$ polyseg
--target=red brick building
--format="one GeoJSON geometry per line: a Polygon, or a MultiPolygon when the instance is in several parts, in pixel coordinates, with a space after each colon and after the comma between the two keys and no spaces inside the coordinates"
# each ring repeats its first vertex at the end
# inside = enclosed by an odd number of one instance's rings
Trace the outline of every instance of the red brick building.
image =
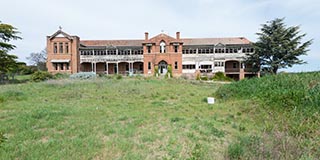
{"type": "Polygon", "coordinates": [[[173,76],[179,76],[184,75],[189,76],[193,76],[197,73],[211,75],[217,72],[224,72],[226,75],[235,79],[242,79],[245,77],[259,76],[259,72],[253,72],[250,65],[245,65],[242,61],[244,60],[245,54],[254,52],[250,41],[243,37],[227,38],[180,38],[180,32],[176,33],[175,38],[163,33],[150,38],[146,31],[144,39],[134,40],[82,40],[77,36],[72,36],[60,30],[50,36],[47,36],[47,67],[49,72],[54,73],[63,73],[94,72],[104,74],[141,74],[147,76],[153,76],[156,68],[158,69],[158,75],[163,75],[167,73],[169,65],[171,66],[173,76]]]}

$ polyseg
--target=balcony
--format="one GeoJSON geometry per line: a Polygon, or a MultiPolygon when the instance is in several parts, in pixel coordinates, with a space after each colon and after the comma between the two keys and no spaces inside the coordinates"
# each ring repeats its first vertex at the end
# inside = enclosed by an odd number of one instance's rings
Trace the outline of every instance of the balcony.
{"type": "Polygon", "coordinates": [[[225,68],[225,72],[240,72],[240,68],[225,68]]]}

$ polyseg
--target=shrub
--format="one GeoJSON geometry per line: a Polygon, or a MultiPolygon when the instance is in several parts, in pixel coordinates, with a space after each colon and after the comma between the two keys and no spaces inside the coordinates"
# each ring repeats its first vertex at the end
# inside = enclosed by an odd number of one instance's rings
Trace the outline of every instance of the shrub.
{"type": "Polygon", "coordinates": [[[116,76],[116,80],[117,79],[119,80],[123,78],[121,74],[119,74],[116,76]]]}
{"type": "Polygon", "coordinates": [[[32,81],[37,82],[44,81],[50,79],[54,78],[53,77],[53,75],[46,71],[36,71],[36,72],[32,74],[31,79],[32,81]]]}
{"type": "Polygon", "coordinates": [[[201,76],[201,80],[207,81],[208,79],[208,77],[206,76],[201,76]]]}
{"type": "Polygon", "coordinates": [[[200,73],[197,73],[196,76],[196,80],[201,80],[201,78],[200,73]]]}
{"type": "Polygon", "coordinates": [[[67,74],[58,73],[53,76],[55,80],[56,79],[64,79],[69,77],[69,75],[67,74]]]}
{"type": "Polygon", "coordinates": [[[74,74],[70,75],[70,78],[73,79],[83,79],[81,80],[86,79],[91,79],[96,78],[96,73],[92,72],[81,72],[74,74]]]}
{"type": "Polygon", "coordinates": [[[225,74],[221,72],[217,72],[217,74],[216,72],[212,78],[212,80],[221,81],[233,81],[233,79],[224,75],[225,74]]]}
{"type": "Polygon", "coordinates": [[[165,77],[168,78],[172,78],[172,66],[170,65],[168,65],[168,69],[166,74],[165,77]]]}
{"type": "Polygon", "coordinates": [[[158,70],[159,72],[158,67],[159,66],[155,66],[154,69],[154,76],[158,77],[156,76],[158,76],[158,70]]]}

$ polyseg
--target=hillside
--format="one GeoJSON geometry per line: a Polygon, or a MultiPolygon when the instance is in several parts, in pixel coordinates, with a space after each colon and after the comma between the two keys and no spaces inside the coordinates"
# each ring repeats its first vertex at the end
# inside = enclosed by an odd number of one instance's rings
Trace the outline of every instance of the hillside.
{"type": "Polygon", "coordinates": [[[284,159],[315,158],[320,157],[319,142],[319,104],[315,97],[319,96],[319,73],[309,73],[305,74],[283,75],[241,81],[225,85],[203,83],[178,79],[165,79],[135,78],[113,79],[103,78],[92,80],[82,81],[65,79],[42,82],[0,86],[0,153],[0,159],[239,159],[270,159],[279,158],[284,159]],[[205,98],[209,96],[216,96],[217,103],[213,105],[208,105],[205,98]],[[300,96],[303,94],[304,98],[296,100],[284,95],[300,96]],[[294,83],[297,91],[291,94],[294,83]],[[264,100],[265,96],[270,97],[269,101],[264,100]],[[277,96],[273,96],[273,91],[277,96]]]}

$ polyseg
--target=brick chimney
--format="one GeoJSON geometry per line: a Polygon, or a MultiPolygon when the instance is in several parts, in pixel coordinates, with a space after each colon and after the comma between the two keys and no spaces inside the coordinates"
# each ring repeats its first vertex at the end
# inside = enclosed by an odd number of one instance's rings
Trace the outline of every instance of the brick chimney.
{"type": "Polygon", "coordinates": [[[145,39],[147,42],[148,38],[148,32],[145,32],[145,39]]]}
{"type": "Polygon", "coordinates": [[[180,40],[180,32],[176,32],[176,39],[179,40],[180,40]]]}

